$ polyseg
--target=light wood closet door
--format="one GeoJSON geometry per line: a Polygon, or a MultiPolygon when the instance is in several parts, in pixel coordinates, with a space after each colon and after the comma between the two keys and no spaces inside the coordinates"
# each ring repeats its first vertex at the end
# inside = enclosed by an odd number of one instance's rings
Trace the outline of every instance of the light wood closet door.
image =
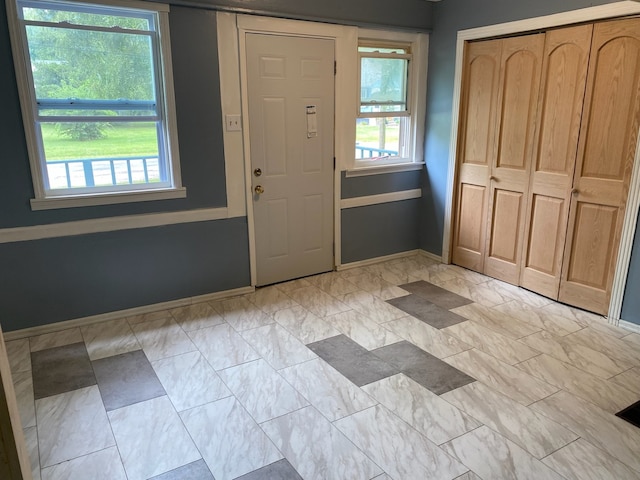
{"type": "Polygon", "coordinates": [[[461,107],[458,158],[459,165],[454,230],[452,245],[452,261],[456,264],[482,273],[484,265],[489,176],[495,149],[495,127],[502,46],[501,39],[466,44],[463,90],[461,107]]]}
{"type": "Polygon", "coordinates": [[[546,33],[540,97],[537,116],[533,167],[530,179],[525,235],[524,255],[520,283],[524,287],[554,299],[558,297],[564,246],[565,242],[575,163],[576,159],[593,26],[583,26],[553,30],[546,33]]]}
{"type": "Polygon", "coordinates": [[[545,33],[503,39],[499,92],[495,154],[491,171],[486,242],[485,274],[515,284],[519,283],[527,197],[535,130],[535,123],[542,66],[545,33]]]}
{"type": "Polygon", "coordinates": [[[594,26],[593,40],[574,182],[574,194],[571,202],[568,235],[565,249],[559,297],[560,301],[605,314],[608,308],[612,282],[640,124],[640,20],[630,19],[599,23],[594,26]]]}

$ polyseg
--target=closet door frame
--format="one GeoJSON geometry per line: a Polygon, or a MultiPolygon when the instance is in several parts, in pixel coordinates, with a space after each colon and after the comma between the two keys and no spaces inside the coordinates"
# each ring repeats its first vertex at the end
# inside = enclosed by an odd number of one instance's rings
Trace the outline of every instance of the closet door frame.
{"type": "MultiPolygon", "coordinates": [[[[453,228],[452,215],[454,203],[455,183],[457,176],[457,156],[459,117],[460,110],[465,42],[517,34],[523,34],[540,30],[608,19],[619,18],[640,14],[640,3],[633,1],[622,1],[613,3],[545,16],[459,31],[457,36],[456,57],[452,119],[452,131],[449,153],[448,173],[442,260],[445,264],[451,262],[451,236],[453,228]]],[[[640,136],[639,134],[629,193],[613,281],[611,297],[607,316],[609,323],[616,324],[620,323],[620,315],[630,260],[633,241],[640,205],[640,136]]]]}

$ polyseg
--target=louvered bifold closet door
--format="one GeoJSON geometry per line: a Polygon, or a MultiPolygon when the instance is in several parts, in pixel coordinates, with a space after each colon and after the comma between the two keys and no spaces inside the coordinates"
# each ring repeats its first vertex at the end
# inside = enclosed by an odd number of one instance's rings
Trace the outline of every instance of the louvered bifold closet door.
{"type": "Polygon", "coordinates": [[[612,283],[640,125],[640,19],[627,19],[599,23],[594,26],[593,38],[573,188],[559,297],[560,301],[604,314],[608,311],[612,283]]]}
{"type": "Polygon", "coordinates": [[[537,117],[533,161],[527,205],[524,254],[520,283],[524,287],[554,299],[558,299],[563,253],[566,236],[572,185],[577,153],[593,26],[583,26],[553,30],[546,33],[541,86],[537,117]]]}
{"type": "Polygon", "coordinates": [[[522,255],[527,201],[535,132],[535,123],[542,68],[545,33],[503,39],[498,102],[498,114],[496,119],[495,154],[491,168],[484,273],[490,276],[515,284],[519,283],[522,255]]]}
{"type": "Polygon", "coordinates": [[[454,227],[452,246],[452,261],[456,264],[479,272],[483,272],[485,252],[486,225],[490,171],[495,155],[495,131],[502,45],[502,40],[489,40],[491,41],[471,42],[466,45],[463,73],[464,77],[461,102],[458,153],[458,179],[456,187],[456,201],[454,227]]]}

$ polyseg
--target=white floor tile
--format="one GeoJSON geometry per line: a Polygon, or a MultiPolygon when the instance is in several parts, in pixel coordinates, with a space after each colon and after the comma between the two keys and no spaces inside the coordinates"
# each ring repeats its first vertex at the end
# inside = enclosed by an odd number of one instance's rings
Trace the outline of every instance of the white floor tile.
{"type": "Polygon", "coordinates": [[[434,443],[439,444],[446,442],[480,426],[479,422],[401,373],[388,378],[366,385],[362,389],[371,396],[434,443]]]}
{"type": "Polygon", "coordinates": [[[111,321],[98,323],[80,328],[90,359],[94,360],[138,350],[142,348],[136,338],[128,323],[124,318],[111,321]]]}
{"type": "Polygon", "coordinates": [[[265,434],[245,410],[238,401],[231,397],[230,397],[182,412],[180,415],[196,444],[209,468],[217,480],[230,480],[274,462],[283,457],[265,434]]]}
{"type": "Polygon", "coordinates": [[[164,396],[125,407],[109,412],[109,417],[126,472],[129,480],[143,480],[174,469],[197,460],[201,457],[175,410],[168,397],[164,396]]]}
{"type": "Polygon", "coordinates": [[[369,480],[383,471],[353,445],[344,435],[312,407],[308,407],[264,423],[262,427],[270,438],[291,464],[305,480],[345,479],[354,480],[369,480]]]}
{"type": "Polygon", "coordinates": [[[376,402],[360,389],[323,360],[318,359],[284,369],[280,372],[286,380],[298,390],[310,403],[326,417],[332,421],[375,405],[376,402]]]}
{"type": "Polygon", "coordinates": [[[307,406],[308,402],[271,367],[262,359],[229,368],[219,372],[221,378],[258,424],[273,418],[307,406]]]}
{"type": "Polygon", "coordinates": [[[307,361],[318,357],[314,353],[285,329],[276,323],[261,327],[242,332],[242,337],[274,368],[278,370],[293,365],[307,361]]]}
{"type": "Polygon", "coordinates": [[[385,408],[381,406],[376,406],[334,422],[337,428],[370,458],[386,472],[394,478],[422,480],[428,478],[453,479],[466,472],[468,468],[461,464],[385,408]]]}
{"type": "Polygon", "coordinates": [[[111,447],[104,450],[80,457],[46,468],[42,470],[42,480],[127,480],[127,479],[117,447],[111,447]]]}
{"type": "Polygon", "coordinates": [[[153,367],[159,379],[177,411],[181,411],[211,402],[231,395],[231,393],[213,369],[200,353],[196,351],[152,362],[153,367]]]}
{"type": "Polygon", "coordinates": [[[36,407],[37,426],[40,455],[40,460],[42,468],[107,448],[115,444],[104,406],[97,386],[93,386],[37,400],[36,407]]]}
{"type": "Polygon", "coordinates": [[[483,426],[443,445],[444,449],[480,475],[481,478],[496,480],[562,480],[562,477],[517,445],[491,430],[487,426],[483,426]]]}

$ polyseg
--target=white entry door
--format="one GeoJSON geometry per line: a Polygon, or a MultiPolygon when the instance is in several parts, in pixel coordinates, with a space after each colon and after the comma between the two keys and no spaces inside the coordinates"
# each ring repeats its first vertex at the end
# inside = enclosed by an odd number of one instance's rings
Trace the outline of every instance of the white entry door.
{"type": "Polygon", "coordinates": [[[246,40],[251,166],[256,253],[257,285],[264,285],[328,271],[334,267],[333,236],[334,107],[334,40],[247,33],[246,40]]]}

